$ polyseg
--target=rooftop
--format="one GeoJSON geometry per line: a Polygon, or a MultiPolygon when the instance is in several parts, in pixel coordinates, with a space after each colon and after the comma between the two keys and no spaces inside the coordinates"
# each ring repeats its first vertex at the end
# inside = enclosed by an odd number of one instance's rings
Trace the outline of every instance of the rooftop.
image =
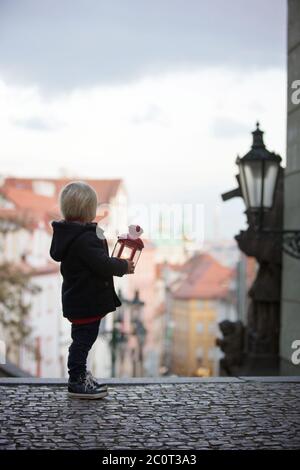
{"type": "Polygon", "coordinates": [[[300,377],[240,377],[236,378],[212,378],[208,379],[188,378],[132,379],[125,380],[109,379],[109,395],[105,399],[92,401],[68,399],[64,380],[49,380],[25,378],[1,378],[0,449],[195,449],[300,449],[300,377]]]}
{"type": "Polygon", "coordinates": [[[233,277],[233,270],[221,264],[213,257],[208,252],[195,255],[186,262],[182,267],[182,271],[184,275],[183,279],[175,282],[175,288],[173,293],[175,298],[183,300],[194,299],[220,299],[227,298],[229,293],[230,283],[233,277]]]}
{"type": "MultiPolygon", "coordinates": [[[[25,227],[35,227],[42,221],[46,222],[46,227],[52,232],[49,225],[50,220],[61,218],[58,203],[58,197],[61,190],[65,185],[72,181],[78,180],[78,178],[68,179],[70,178],[6,178],[0,189],[0,195],[5,201],[0,209],[0,218],[4,219],[13,220],[20,219],[25,227]]],[[[123,183],[121,179],[85,179],[85,181],[93,186],[97,193],[101,204],[108,204],[116,194],[123,183]]],[[[100,221],[104,214],[99,214],[95,220],[100,221]]]]}
{"type": "MultiPolygon", "coordinates": [[[[77,181],[82,179],[76,177],[72,178],[23,178],[9,177],[5,179],[4,185],[4,189],[13,188],[20,190],[26,190],[31,194],[35,192],[35,189],[39,183],[49,183],[53,188],[53,192],[50,196],[56,201],[61,189],[67,184],[73,181],[77,181]]],[[[122,179],[94,179],[84,178],[83,180],[89,184],[94,187],[102,203],[109,203],[111,198],[115,196],[118,189],[122,183],[122,179]]]]}

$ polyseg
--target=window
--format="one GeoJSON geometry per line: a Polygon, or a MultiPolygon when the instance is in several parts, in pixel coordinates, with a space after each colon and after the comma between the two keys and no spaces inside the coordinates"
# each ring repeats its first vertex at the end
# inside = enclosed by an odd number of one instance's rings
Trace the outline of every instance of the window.
{"type": "Polygon", "coordinates": [[[203,327],[203,323],[199,322],[198,322],[196,326],[196,329],[197,333],[202,333],[204,328],[203,327]]]}
{"type": "Polygon", "coordinates": [[[203,357],[203,349],[202,347],[198,347],[196,350],[196,358],[198,359],[202,359],[203,357]]]}
{"type": "Polygon", "coordinates": [[[41,181],[33,181],[33,189],[36,194],[42,195],[50,197],[53,197],[55,193],[55,185],[51,182],[45,181],[39,180],[41,181]]]}

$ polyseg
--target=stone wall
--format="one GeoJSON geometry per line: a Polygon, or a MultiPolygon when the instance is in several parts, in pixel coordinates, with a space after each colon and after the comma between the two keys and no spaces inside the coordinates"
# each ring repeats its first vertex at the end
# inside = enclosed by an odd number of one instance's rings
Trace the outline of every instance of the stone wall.
{"type": "MultiPolygon", "coordinates": [[[[300,229],[300,103],[292,103],[292,96],[296,90],[291,87],[295,80],[300,80],[300,0],[288,0],[288,85],[287,108],[288,112],[287,117],[287,166],[285,171],[284,216],[284,223],[285,229],[300,229]]],[[[291,356],[292,352],[291,345],[294,340],[300,340],[300,260],[284,255],[283,260],[282,301],[280,351],[282,360],[281,371],[282,374],[300,374],[300,366],[293,366],[291,362],[291,356]]],[[[300,92],[297,92],[297,101],[300,101],[300,92]]]]}

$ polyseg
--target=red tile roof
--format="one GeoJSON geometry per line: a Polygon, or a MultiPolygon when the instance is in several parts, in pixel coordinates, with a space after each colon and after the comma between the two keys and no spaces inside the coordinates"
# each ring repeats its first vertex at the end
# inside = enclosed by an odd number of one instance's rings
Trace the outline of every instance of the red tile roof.
{"type": "Polygon", "coordinates": [[[209,254],[204,253],[195,255],[184,264],[182,268],[183,276],[183,280],[178,282],[173,294],[176,299],[188,300],[193,299],[224,299],[229,296],[230,284],[234,274],[234,270],[222,265],[209,254]]]}
{"type": "Polygon", "coordinates": [[[4,183],[4,188],[9,187],[14,187],[20,189],[25,189],[33,191],[34,187],[34,183],[40,182],[44,182],[53,183],[55,191],[54,197],[57,198],[61,189],[67,184],[73,181],[84,181],[91,185],[96,191],[98,195],[100,203],[106,203],[110,202],[111,198],[115,196],[122,182],[122,179],[97,179],[75,178],[57,178],[59,179],[51,178],[17,178],[7,177],[4,183]]]}
{"type": "Polygon", "coordinates": [[[34,212],[39,212],[42,214],[49,211],[57,212],[59,210],[56,198],[42,195],[34,193],[31,189],[18,189],[14,187],[6,186],[8,187],[0,188],[0,191],[4,196],[15,204],[16,208],[26,210],[30,210],[34,212]]]}
{"type": "Polygon", "coordinates": [[[14,204],[15,208],[13,209],[0,208],[0,218],[8,220],[14,220],[28,228],[32,228],[42,222],[48,223],[52,219],[59,218],[60,216],[57,202],[55,198],[37,194],[28,189],[17,189],[14,187],[0,187],[0,193],[6,198],[14,204]]]}
{"type": "MultiPolygon", "coordinates": [[[[61,218],[58,203],[58,196],[61,189],[70,182],[76,180],[76,178],[72,179],[65,178],[61,179],[37,178],[7,178],[0,189],[0,193],[6,198],[14,204],[15,208],[13,209],[0,208],[0,218],[14,219],[18,216],[19,220],[23,220],[26,226],[31,227],[42,221],[46,222],[47,226],[51,220],[61,218]],[[34,186],[39,182],[48,182],[54,184],[54,193],[51,197],[37,193],[34,186]]],[[[105,180],[89,180],[85,179],[85,181],[92,185],[98,194],[99,198],[102,203],[108,203],[115,195],[122,181],[121,179],[105,180]]],[[[99,216],[95,219],[98,221],[103,217],[99,216]]]]}
{"type": "Polygon", "coordinates": [[[165,270],[166,269],[175,272],[182,272],[183,266],[182,264],[178,263],[161,262],[156,264],[156,276],[159,280],[161,278],[165,270]]]}

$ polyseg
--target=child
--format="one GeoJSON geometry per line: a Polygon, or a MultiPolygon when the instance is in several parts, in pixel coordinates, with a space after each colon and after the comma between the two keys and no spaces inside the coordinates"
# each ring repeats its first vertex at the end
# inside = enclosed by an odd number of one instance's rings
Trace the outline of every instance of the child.
{"type": "Polygon", "coordinates": [[[63,277],[62,292],[62,301],[63,315],[72,323],[71,330],[72,343],[69,349],[68,364],[69,375],[68,394],[72,397],[95,399],[101,398],[107,395],[107,386],[98,383],[91,373],[86,370],[86,363],[88,354],[97,337],[101,319],[108,313],[114,311],[121,303],[114,289],[113,276],[121,276],[135,272],[133,261],[109,257],[108,246],[102,230],[93,221],[96,215],[97,201],[97,195],[93,188],[84,182],[72,182],[65,186],[60,193],[60,209],[64,220],[51,222],[54,231],[49,255],[56,261],[61,262],[60,270],[63,277]]]}

